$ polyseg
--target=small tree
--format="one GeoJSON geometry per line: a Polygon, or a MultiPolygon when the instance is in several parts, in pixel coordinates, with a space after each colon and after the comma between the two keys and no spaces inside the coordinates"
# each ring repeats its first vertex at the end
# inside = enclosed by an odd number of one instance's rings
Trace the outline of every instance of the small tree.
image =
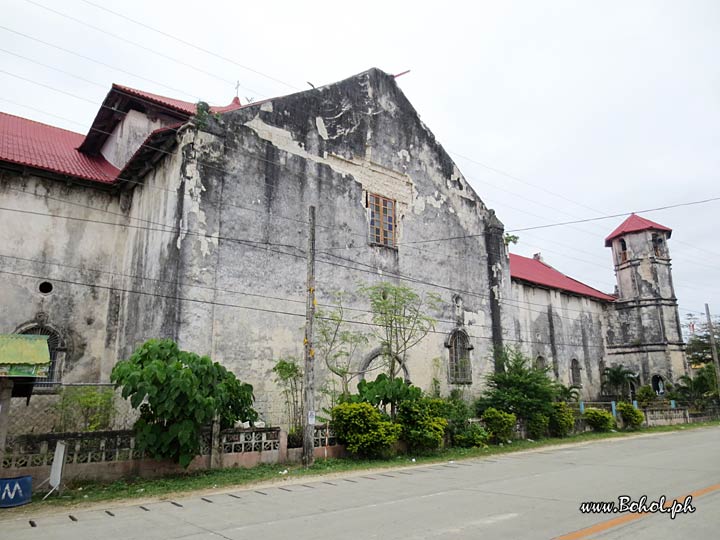
{"type": "Polygon", "coordinates": [[[629,394],[630,383],[634,383],[637,379],[636,374],[631,370],[626,368],[622,365],[605,368],[602,377],[602,389],[606,392],[621,399],[626,399],[629,394]]]}
{"type": "Polygon", "coordinates": [[[109,429],[113,419],[115,394],[112,388],[74,387],[64,387],[60,393],[60,399],[55,405],[55,409],[58,414],[58,423],[56,427],[56,431],[95,431],[109,429]]]}
{"type": "Polygon", "coordinates": [[[169,339],[151,339],[138,348],[129,359],[118,362],[111,372],[111,380],[118,387],[122,387],[122,397],[129,398],[133,408],[140,409],[141,414],[135,425],[136,440],[140,448],[148,452],[152,457],[172,459],[186,468],[200,451],[201,429],[218,417],[222,427],[229,427],[239,420],[252,421],[257,420],[257,413],[252,407],[254,399],[252,386],[241,382],[217,362],[213,363],[209,357],[180,350],[177,344],[169,339]]]}
{"type": "MultiPolygon", "coordinates": [[[[707,323],[699,322],[694,316],[688,315],[688,326],[692,325],[693,331],[687,341],[686,352],[689,363],[695,365],[713,362],[711,342],[710,339],[710,328],[707,323]]],[[[720,318],[715,318],[712,325],[718,354],[720,354],[720,318]]]]}
{"type": "MultiPolygon", "coordinates": [[[[361,287],[359,291],[369,298],[374,326],[373,334],[380,341],[387,370],[387,375],[390,380],[396,379],[401,369],[401,365],[405,365],[408,351],[420,343],[435,327],[436,320],[426,312],[438,310],[440,299],[435,293],[422,296],[411,288],[386,282],[361,287]]],[[[395,416],[395,405],[391,409],[391,417],[395,416]]]]}
{"type": "Polygon", "coordinates": [[[552,411],[551,405],[557,395],[557,388],[555,384],[547,375],[546,370],[533,367],[531,362],[516,348],[505,348],[502,353],[505,371],[492,373],[487,376],[487,388],[482,395],[476,402],[477,413],[481,416],[486,409],[491,407],[498,410],[516,414],[521,420],[528,420],[532,414],[539,413],[549,417],[552,411]]]}
{"type": "Polygon", "coordinates": [[[316,357],[324,363],[329,372],[340,379],[340,399],[342,400],[350,394],[350,386],[353,380],[362,373],[352,369],[356,352],[369,342],[367,336],[362,333],[353,331],[347,328],[348,321],[346,320],[342,294],[338,293],[335,297],[335,308],[328,310],[316,310],[315,317],[315,326],[316,332],[315,345],[316,357]]]}
{"type": "Polygon", "coordinates": [[[694,377],[688,375],[684,375],[679,378],[679,383],[675,389],[680,398],[696,410],[704,410],[710,401],[717,398],[715,371],[712,364],[705,364],[697,373],[694,377]]]}
{"type": "Polygon", "coordinates": [[[304,376],[303,371],[297,360],[293,358],[283,359],[278,360],[272,370],[276,377],[275,381],[282,388],[282,392],[285,403],[289,429],[288,438],[288,445],[291,447],[297,447],[302,445],[302,430],[304,414],[303,401],[302,402],[304,376]]]}

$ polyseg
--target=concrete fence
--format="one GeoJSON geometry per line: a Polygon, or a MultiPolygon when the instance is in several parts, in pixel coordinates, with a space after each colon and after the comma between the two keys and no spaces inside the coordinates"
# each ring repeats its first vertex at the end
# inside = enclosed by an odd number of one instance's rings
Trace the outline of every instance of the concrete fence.
{"type": "MultiPolygon", "coordinates": [[[[0,478],[28,475],[32,476],[37,484],[49,477],[55,451],[58,441],[66,442],[66,451],[63,478],[64,482],[81,481],[111,481],[131,477],[154,478],[172,474],[227,467],[252,467],[259,464],[270,464],[300,461],[302,449],[287,449],[287,433],[277,428],[224,429],[215,435],[209,430],[201,435],[201,454],[194,459],[187,469],[169,461],[161,461],[146,456],[137,446],[133,432],[126,430],[77,433],[57,433],[21,436],[11,441],[5,451],[0,469],[0,478]]],[[[344,447],[337,444],[335,438],[327,425],[318,425],[315,429],[315,458],[343,457],[344,447]]]]}

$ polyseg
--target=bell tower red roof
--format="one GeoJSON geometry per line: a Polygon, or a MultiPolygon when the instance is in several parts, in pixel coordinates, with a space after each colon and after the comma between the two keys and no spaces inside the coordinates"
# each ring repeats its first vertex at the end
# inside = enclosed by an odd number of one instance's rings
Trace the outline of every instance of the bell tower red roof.
{"type": "Polygon", "coordinates": [[[637,215],[633,213],[614,230],[605,240],[605,246],[610,247],[614,239],[625,234],[647,230],[655,230],[667,232],[669,238],[673,230],[669,228],[637,215]]]}

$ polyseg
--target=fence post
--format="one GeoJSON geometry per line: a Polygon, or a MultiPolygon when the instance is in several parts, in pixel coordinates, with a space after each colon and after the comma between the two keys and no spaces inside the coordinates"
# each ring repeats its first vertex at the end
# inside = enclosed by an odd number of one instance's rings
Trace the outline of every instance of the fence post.
{"type": "Polygon", "coordinates": [[[616,402],[614,400],[612,401],[611,402],[612,414],[614,418],[617,418],[616,406],[616,402]]]}
{"type": "Polygon", "coordinates": [[[220,416],[216,415],[212,421],[210,452],[210,460],[209,469],[221,468],[221,458],[220,431],[220,416]]]}
{"type": "Polygon", "coordinates": [[[284,463],[288,461],[288,434],[286,430],[281,430],[279,434],[278,463],[284,463]]]}
{"type": "Polygon", "coordinates": [[[579,401],[579,406],[580,414],[584,414],[584,401],[580,400],[582,401],[579,401]]]}

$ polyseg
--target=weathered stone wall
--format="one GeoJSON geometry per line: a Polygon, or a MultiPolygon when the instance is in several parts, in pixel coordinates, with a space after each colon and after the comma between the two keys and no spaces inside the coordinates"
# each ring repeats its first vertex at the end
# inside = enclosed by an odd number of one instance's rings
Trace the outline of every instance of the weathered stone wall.
{"type": "MultiPolygon", "coordinates": [[[[214,305],[198,306],[180,302],[177,334],[182,346],[212,355],[254,386],[259,408],[265,418],[274,421],[282,419],[282,403],[270,369],[278,358],[302,355],[306,265],[307,207],[317,206],[317,291],[319,304],[329,303],[335,291],[353,291],[358,284],[390,279],[442,298],[442,309],[433,315],[440,320],[435,332],[410,352],[407,368],[411,381],[429,390],[436,378],[447,393],[447,334],[457,325],[455,295],[460,295],[464,321],[472,342],[473,379],[477,384],[492,365],[492,327],[488,298],[489,284],[484,232],[488,211],[423,124],[389,75],[373,70],[327,87],[274,100],[223,115],[221,122],[208,126],[208,133],[186,134],[180,147],[193,146],[184,167],[185,182],[197,195],[197,204],[187,208],[184,220],[218,237],[215,242],[188,236],[180,240],[180,265],[196,284],[214,289],[214,305]],[[398,199],[398,249],[368,245],[367,192],[398,199]],[[467,235],[462,239],[413,245],[412,241],[467,235]],[[411,282],[392,277],[398,275],[411,278],[411,282]]],[[[368,323],[368,302],[351,294],[345,306],[362,322],[368,323]]],[[[355,328],[370,333],[371,327],[359,325],[355,328]]],[[[363,354],[379,345],[375,339],[363,354]]]]}
{"type": "Polygon", "coordinates": [[[605,359],[606,349],[605,338],[606,330],[605,323],[608,308],[606,303],[589,298],[567,294],[560,291],[536,287],[519,281],[513,281],[512,288],[516,305],[514,331],[508,341],[510,345],[516,345],[534,361],[541,355],[550,370],[550,374],[566,386],[571,384],[571,363],[574,358],[579,362],[582,385],[581,398],[586,400],[595,399],[600,395],[601,375],[601,361],[605,359]]]}
{"type": "Polygon", "coordinates": [[[120,310],[119,293],[114,289],[117,277],[111,272],[122,272],[123,263],[122,255],[128,232],[122,225],[127,222],[122,208],[125,195],[33,176],[6,173],[0,185],[0,197],[5,207],[21,209],[23,213],[0,211],[0,265],[2,285],[0,291],[0,333],[14,333],[39,322],[58,330],[68,350],[59,357],[62,380],[70,382],[99,381],[116,360],[115,345],[119,330],[120,310]],[[52,283],[52,293],[44,294],[38,290],[43,280],[52,283]],[[49,214],[71,218],[53,217],[49,214]]]}

